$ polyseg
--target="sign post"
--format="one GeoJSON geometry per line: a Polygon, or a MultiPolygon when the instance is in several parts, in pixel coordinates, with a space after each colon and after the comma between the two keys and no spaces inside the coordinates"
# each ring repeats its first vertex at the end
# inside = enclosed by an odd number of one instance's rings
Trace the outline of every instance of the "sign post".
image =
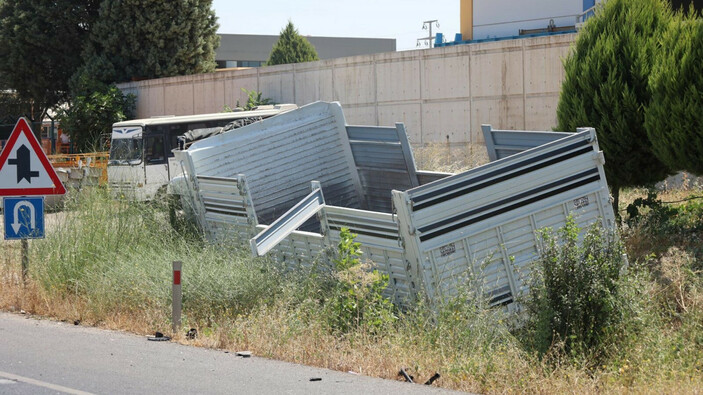
{"type": "Polygon", "coordinates": [[[17,123],[0,155],[0,196],[4,196],[3,202],[4,220],[4,239],[9,240],[21,240],[22,250],[22,275],[25,282],[29,265],[28,248],[28,238],[44,238],[44,195],[58,195],[65,194],[66,190],[42,149],[29,124],[25,118],[20,118],[17,123]]]}
{"type": "Polygon", "coordinates": [[[182,261],[172,261],[173,271],[172,300],[172,319],[173,333],[176,334],[180,330],[181,322],[182,298],[181,279],[182,261]]]}

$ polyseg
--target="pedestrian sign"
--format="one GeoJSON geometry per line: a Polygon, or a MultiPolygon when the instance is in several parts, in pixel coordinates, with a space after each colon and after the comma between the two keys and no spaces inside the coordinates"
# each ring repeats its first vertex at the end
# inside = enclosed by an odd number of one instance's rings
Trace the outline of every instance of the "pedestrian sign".
{"type": "Polygon", "coordinates": [[[55,195],[65,194],[65,189],[31,129],[28,122],[25,118],[20,118],[0,155],[0,196],[55,195]]]}
{"type": "Polygon", "coordinates": [[[44,223],[44,197],[6,197],[3,199],[4,209],[4,218],[5,240],[14,240],[34,238],[43,238],[45,234],[44,223]]]}

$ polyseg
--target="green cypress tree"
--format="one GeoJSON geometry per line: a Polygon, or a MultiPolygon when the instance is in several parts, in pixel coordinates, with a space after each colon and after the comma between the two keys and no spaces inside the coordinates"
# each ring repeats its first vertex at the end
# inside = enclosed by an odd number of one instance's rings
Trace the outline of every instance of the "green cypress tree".
{"type": "Polygon", "coordinates": [[[696,18],[695,13],[691,12],[689,17],[675,21],[662,39],[662,52],[650,77],[650,84],[652,95],[652,101],[646,112],[646,122],[647,132],[655,153],[660,160],[675,170],[684,170],[703,176],[703,20],[696,18]]]}
{"type": "Polygon", "coordinates": [[[558,130],[573,131],[578,127],[591,126],[596,128],[599,142],[606,159],[605,171],[617,206],[620,187],[647,185],[664,179],[671,171],[654,156],[644,125],[644,112],[651,99],[648,89],[648,80],[659,39],[672,19],[672,14],[668,4],[663,0],[608,0],[585,25],[577,38],[574,49],[564,61],[565,75],[557,110],[558,130]]]}
{"type": "Polygon", "coordinates": [[[215,67],[215,49],[219,44],[219,38],[216,33],[218,27],[215,14],[211,7],[213,0],[102,0],[100,8],[99,17],[92,29],[89,44],[84,53],[85,65],[75,80],[83,80],[86,74],[106,83],[201,73],[213,71],[215,67]]]}
{"type": "Polygon", "coordinates": [[[279,39],[274,45],[269,58],[266,64],[271,65],[298,63],[313,61],[319,60],[315,47],[306,39],[299,34],[291,21],[289,21],[285,28],[281,31],[279,39]]]}

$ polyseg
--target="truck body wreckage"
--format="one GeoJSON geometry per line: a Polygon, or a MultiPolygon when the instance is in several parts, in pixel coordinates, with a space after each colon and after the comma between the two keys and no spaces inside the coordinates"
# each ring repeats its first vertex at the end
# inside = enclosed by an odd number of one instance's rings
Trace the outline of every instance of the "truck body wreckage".
{"type": "Polygon", "coordinates": [[[388,295],[399,305],[408,305],[422,292],[433,302],[456,295],[470,277],[492,305],[509,305],[528,290],[530,264],[538,255],[540,241],[536,231],[544,227],[561,228],[570,214],[583,229],[599,220],[605,228],[614,228],[615,220],[595,131],[592,127],[572,133],[493,130],[489,125],[482,126],[491,162],[456,175],[417,170],[402,122],[390,127],[347,125],[339,103],[317,102],[229,132],[193,143],[188,149],[174,152],[184,171],[177,192],[208,239],[214,242],[238,242],[250,245],[254,256],[269,255],[293,269],[332,259],[324,252],[338,244],[342,227],[349,228],[361,244],[365,260],[389,277],[388,295]]]}

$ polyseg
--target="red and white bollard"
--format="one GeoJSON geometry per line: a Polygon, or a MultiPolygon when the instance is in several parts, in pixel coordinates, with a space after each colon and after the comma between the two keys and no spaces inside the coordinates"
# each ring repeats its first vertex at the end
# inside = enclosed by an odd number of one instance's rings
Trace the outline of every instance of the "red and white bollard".
{"type": "Polygon", "coordinates": [[[172,312],[173,330],[174,336],[180,330],[181,322],[182,299],[181,278],[182,261],[172,261],[173,269],[173,277],[172,300],[172,312]]]}

